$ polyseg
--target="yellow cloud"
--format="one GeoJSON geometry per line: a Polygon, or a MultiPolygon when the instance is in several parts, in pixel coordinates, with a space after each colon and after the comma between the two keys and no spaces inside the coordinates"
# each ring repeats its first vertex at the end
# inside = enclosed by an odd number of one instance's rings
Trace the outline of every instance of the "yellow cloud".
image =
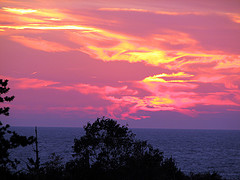
{"type": "MultiPolygon", "coordinates": [[[[165,30],[162,34],[154,34],[148,37],[141,38],[119,33],[120,32],[114,32],[91,26],[77,24],[76,21],[62,21],[65,20],[73,20],[72,15],[63,13],[56,9],[27,9],[3,7],[1,11],[17,14],[16,17],[9,17],[9,22],[13,22],[18,25],[4,25],[0,26],[0,31],[7,31],[8,29],[25,30],[68,30],[69,39],[82,46],[77,49],[89,55],[94,58],[100,59],[103,61],[127,61],[131,63],[142,62],[155,66],[161,65],[166,68],[171,69],[175,69],[181,71],[185,68],[185,65],[191,64],[216,63],[215,69],[223,69],[223,68],[240,66],[237,60],[225,62],[226,56],[218,52],[215,53],[199,51],[198,43],[195,39],[191,38],[189,34],[181,32],[169,30],[165,30]],[[181,49],[174,50],[170,50],[169,46],[178,47],[181,49]],[[17,19],[17,23],[13,21],[17,19]],[[61,23],[55,21],[61,21],[61,23]]],[[[148,10],[141,9],[115,8],[104,8],[99,10],[124,11],[131,11],[148,12],[148,10]]],[[[237,14],[228,14],[228,16],[235,17],[239,17],[237,14]]],[[[155,80],[164,82],[164,80],[155,77],[155,80]]],[[[65,48],[55,48],[58,49],[67,49],[64,45],[60,45],[65,48]]],[[[19,37],[16,41],[20,42],[19,37]]],[[[28,44],[21,41],[22,44],[28,44]]],[[[165,14],[169,12],[161,12],[165,14]]],[[[49,50],[53,48],[45,48],[49,50]]],[[[5,13],[9,16],[13,16],[11,15],[5,13]]],[[[26,41],[29,42],[30,38],[26,41]]],[[[230,57],[229,59],[234,59],[230,57]]]]}
{"type": "Polygon", "coordinates": [[[23,14],[27,14],[37,12],[37,10],[31,9],[25,9],[11,8],[3,7],[2,10],[8,12],[16,14],[18,14],[22,15],[23,14]]]}
{"type": "Polygon", "coordinates": [[[173,104],[174,102],[174,100],[173,100],[168,97],[163,97],[153,96],[152,100],[150,100],[150,104],[154,106],[164,105],[173,104]]]}
{"type": "Polygon", "coordinates": [[[57,26],[57,25],[39,24],[30,24],[32,25],[23,26],[25,25],[21,26],[0,26],[0,28],[16,29],[18,30],[27,29],[31,29],[48,30],[78,30],[95,31],[100,31],[95,28],[81,26],[75,25],[61,25],[57,26]]]}
{"type": "Polygon", "coordinates": [[[3,11],[19,15],[23,15],[30,14],[37,16],[47,17],[56,18],[59,20],[61,19],[59,18],[63,18],[67,17],[67,15],[63,13],[59,12],[57,11],[59,10],[51,9],[25,9],[13,8],[3,7],[2,9],[3,11]]]}
{"type": "Polygon", "coordinates": [[[160,82],[164,83],[171,82],[192,82],[196,80],[166,80],[160,77],[191,77],[195,75],[193,75],[187,74],[183,72],[179,72],[179,73],[166,74],[164,73],[152,76],[147,77],[143,80],[141,81],[144,82],[160,82]]]}

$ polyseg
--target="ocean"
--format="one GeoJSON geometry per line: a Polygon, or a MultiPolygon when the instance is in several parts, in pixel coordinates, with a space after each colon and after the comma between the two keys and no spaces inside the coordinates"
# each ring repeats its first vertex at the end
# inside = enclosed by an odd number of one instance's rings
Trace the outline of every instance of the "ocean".
{"type": "MultiPolygon", "coordinates": [[[[177,165],[183,172],[187,174],[191,172],[211,172],[215,171],[227,179],[240,179],[240,131],[234,130],[187,130],[165,129],[131,129],[136,135],[136,139],[146,140],[156,148],[157,148],[164,153],[164,157],[172,157],[176,160],[177,165]]],[[[55,153],[63,158],[63,163],[73,159],[72,154],[73,152],[72,147],[74,142],[74,138],[78,138],[84,135],[84,130],[80,128],[52,127],[38,127],[39,154],[41,164],[47,161],[50,154],[55,153]]],[[[18,148],[11,151],[11,156],[15,157],[21,161],[21,167],[26,167],[27,158],[35,158],[34,149],[34,145],[23,148],[18,148]]],[[[28,136],[34,135],[34,127],[11,127],[11,129],[15,130],[18,134],[28,136]]]]}

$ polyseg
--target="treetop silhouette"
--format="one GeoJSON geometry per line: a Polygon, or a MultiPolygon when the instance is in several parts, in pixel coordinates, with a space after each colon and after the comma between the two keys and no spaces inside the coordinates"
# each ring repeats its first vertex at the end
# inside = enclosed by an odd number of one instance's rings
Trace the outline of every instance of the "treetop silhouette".
{"type": "MultiPolygon", "coordinates": [[[[10,130],[10,125],[6,123],[5,127],[2,122],[0,120],[0,174],[5,174],[10,171],[11,168],[16,169],[18,163],[20,162],[15,158],[14,160],[10,159],[9,154],[9,150],[12,149],[16,148],[20,146],[26,146],[32,144],[35,140],[33,136],[29,137],[19,135],[14,131],[10,130]]],[[[0,79],[0,103],[9,102],[11,101],[16,97],[12,96],[3,96],[11,89],[7,87],[8,83],[8,80],[6,80],[0,79]]],[[[9,116],[9,107],[1,107],[0,110],[0,115],[2,114],[6,116],[9,116]]]]}

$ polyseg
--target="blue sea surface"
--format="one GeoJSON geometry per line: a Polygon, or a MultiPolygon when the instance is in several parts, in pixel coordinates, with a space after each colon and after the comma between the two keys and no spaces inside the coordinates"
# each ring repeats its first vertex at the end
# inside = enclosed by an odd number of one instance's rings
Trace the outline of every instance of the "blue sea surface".
{"type": "MultiPolygon", "coordinates": [[[[157,148],[164,153],[164,157],[172,157],[175,159],[178,166],[183,172],[187,174],[191,172],[211,172],[215,171],[227,179],[240,179],[240,131],[234,130],[190,130],[156,129],[130,129],[135,133],[137,138],[142,140],[146,140],[156,148],[157,148]]],[[[38,127],[39,154],[41,163],[43,163],[47,161],[50,154],[55,153],[63,157],[63,161],[66,162],[73,159],[72,154],[73,152],[72,147],[74,142],[74,138],[78,138],[84,135],[84,130],[80,128],[52,127],[38,127]]],[[[18,148],[11,151],[11,156],[21,160],[21,166],[26,168],[27,158],[35,158],[34,149],[34,145],[23,148],[18,148]]],[[[29,136],[34,135],[34,127],[10,127],[21,135],[29,136]]]]}

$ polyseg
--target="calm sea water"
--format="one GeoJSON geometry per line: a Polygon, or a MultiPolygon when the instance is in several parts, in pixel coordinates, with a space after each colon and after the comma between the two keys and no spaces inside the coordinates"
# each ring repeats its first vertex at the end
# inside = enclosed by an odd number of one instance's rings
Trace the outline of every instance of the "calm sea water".
{"type": "MultiPolygon", "coordinates": [[[[172,156],[176,161],[179,168],[184,172],[188,174],[190,172],[197,172],[216,171],[224,177],[228,179],[240,179],[240,131],[218,130],[178,130],[156,129],[131,129],[136,134],[138,139],[146,140],[156,148],[163,152],[165,157],[169,157],[172,156]]],[[[66,162],[72,159],[71,153],[73,153],[72,149],[74,138],[78,138],[84,134],[83,128],[68,128],[38,127],[40,159],[43,164],[48,158],[51,153],[55,153],[62,156],[64,161],[66,162]]],[[[19,148],[12,151],[11,155],[21,160],[22,161],[21,166],[24,167],[28,157],[34,158],[33,145],[26,148],[19,148]]],[[[34,127],[12,127],[18,134],[29,136],[34,135],[34,127]]]]}

